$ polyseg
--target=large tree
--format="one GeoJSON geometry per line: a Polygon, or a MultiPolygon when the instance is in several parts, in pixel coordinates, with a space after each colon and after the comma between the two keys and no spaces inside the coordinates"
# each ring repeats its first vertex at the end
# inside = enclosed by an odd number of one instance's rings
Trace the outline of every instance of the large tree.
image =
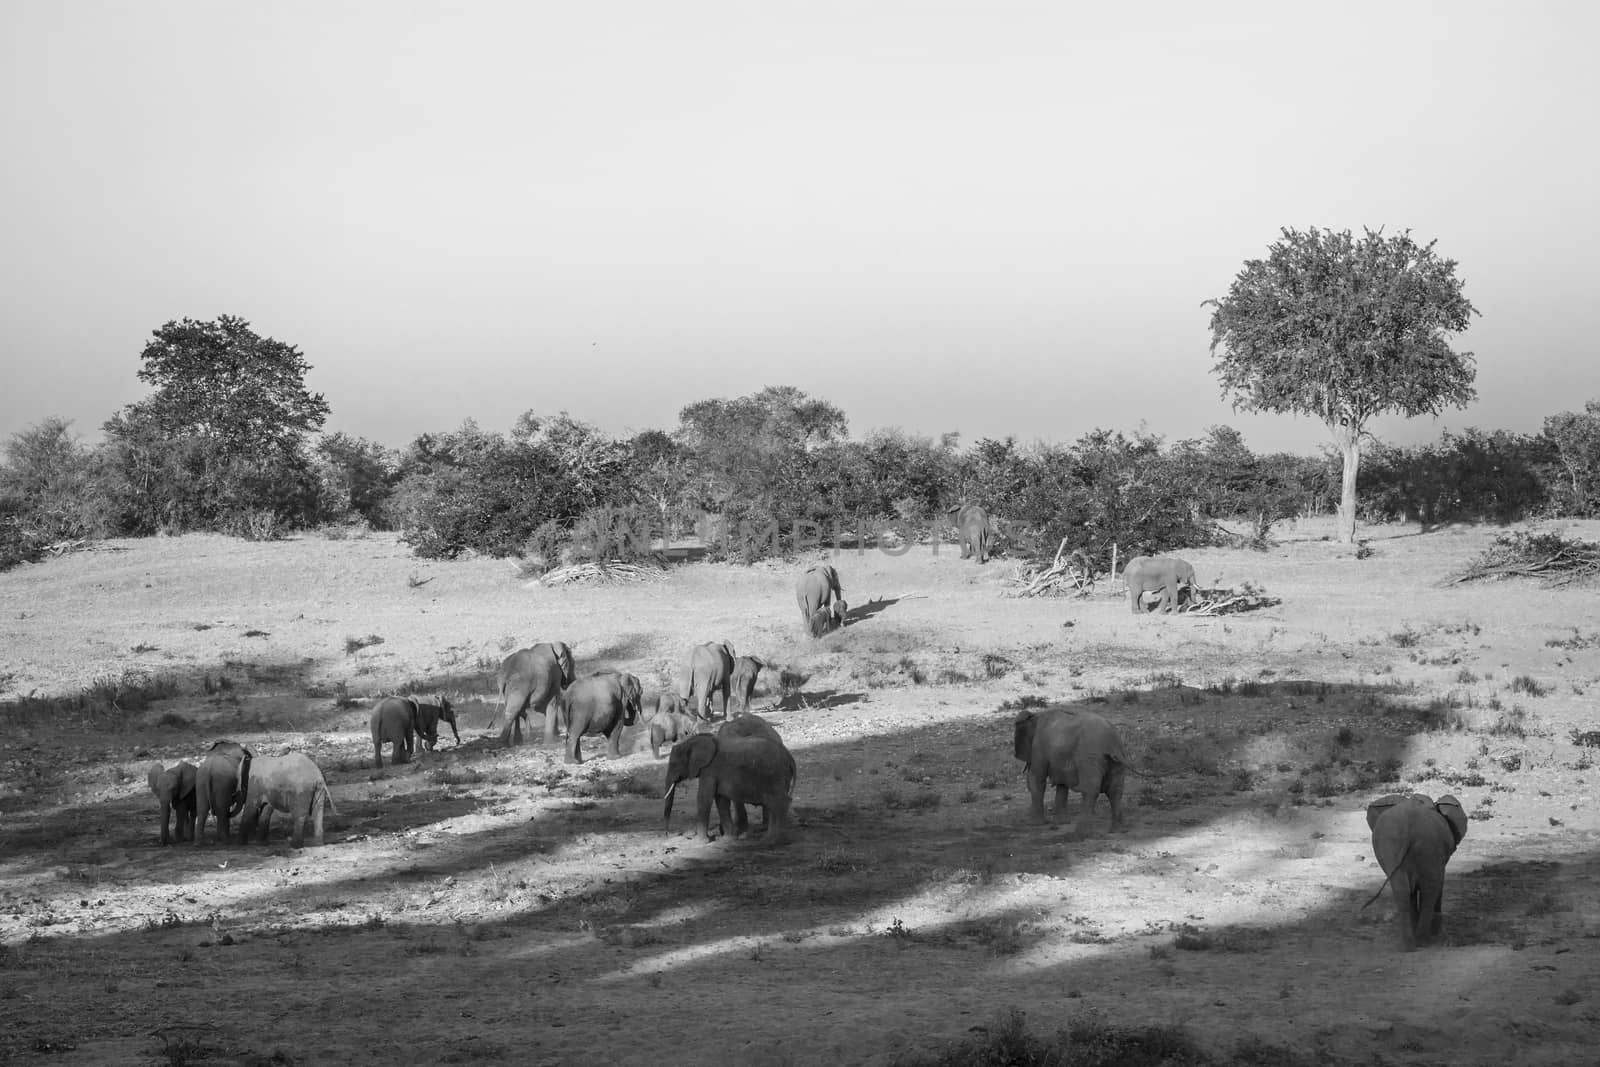
{"type": "Polygon", "coordinates": [[[1205,301],[1213,309],[1211,349],[1225,396],[1232,392],[1235,410],[1304,414],[1320,418],[1329,428],[1344,458],[1338,537],[1347,544],[1355,539],[1357,477],[1361,437],[1369,420],[1379,413],[1437,414],[1447,406],[1462,406],[1475,398],[1473,354],[1451,350],[1449,336],[1465,330],[1475,309],[1464,296],[1455,261],[1436,256],[1433,242],[1419,246],[1407,232],[1390,238],[1369,229],[1359,240],[1349,232],[1284,229],[1264,259],[1247,261],[1223,298],[1205,301]]]}
{"type": "Polygon", "coordinates": [[[157,330],[142,352],[138,377],[157,390],[140,405],[173,438],[196,436],[209,439],[226,456],[258,454],[266,450],[295,452],[306,434],[320,429],[330,410],[322,395],[308,392],[303,381],[310,366],[296,347],[257,335],[243,318],[223,315],[213,321],[171,320],[157,330]]]}

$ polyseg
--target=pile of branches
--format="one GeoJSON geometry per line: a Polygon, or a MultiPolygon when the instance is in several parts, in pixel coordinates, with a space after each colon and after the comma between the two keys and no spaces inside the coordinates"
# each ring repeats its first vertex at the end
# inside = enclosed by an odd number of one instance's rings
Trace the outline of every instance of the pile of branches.
{"type": "Polygon", "coordinates": [[[1473,580],[1515,577],[1539,577],[1549,586],[1559,586],[1600,575],[1600,543],[1578,539],[1567,540],[1557,533],[1519,531],[1499,535],[1482,556],[1459,573],[1446,579],[1445,584],[1456,584],[1473,580]]]}
{"type": "Polygon", "coordinates": [[[658,580],[665,575],[661,567],[612,560],[604,562],[583,562],[557,568],[528,584],[549,587],[569,584],[594,582],[607,584],[630,582],[641,582],[658,580]]]}
{"type": "Polygon", "coordinates": [[[1086,553],[1078,549],[1064,556],[1066,539],[1062,539],[1051,565],[1041,573],[1026,568],[1010,579],[1022,586],[1015,594],[1024,597],[1070,593],[1082,598],[1093,592],[1095,583],[1092,566],[1086,553]]]}
{"type": "Polygon", "coordinates": [[[1178,611],[1184,614],[1206,616],[1241,613],[1275,606],[1281,603],[1281,598],[1272,597],[1247,581],[1240,589],[1193,590],[1194,598],[1180,605],[1178,611]]]}

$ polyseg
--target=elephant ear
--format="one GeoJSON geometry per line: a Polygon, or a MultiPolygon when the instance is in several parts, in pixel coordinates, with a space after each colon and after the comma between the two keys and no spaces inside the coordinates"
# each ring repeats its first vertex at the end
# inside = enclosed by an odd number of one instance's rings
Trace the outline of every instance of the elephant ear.
{"type": "Polygon", "coordinates": [[[1399,794],[1390,794],[1379,798],[1369,804],[1366,810],[1366,819],[1370,829],[1375,829],[1377,822],[1382,815],[1397,804],[1407,799],[1405,795],[1399,794]]]}
{"type": "Polygon", "coordinates": [[[1027,764],[1031,763],[1031,748],[1037,724],[1036,712],[1030,710],[1024,710],[1018,714],[1014,722],[1014,749],[1015,757],[1027,764]]]}
{"type": "Polygon", "coordinates": [[[574,661],[568,645],[562,642],[556,642],[552,644],[552,648],[555,653],[561,673],[564,686],[570,686],[575,678],[575,670],[574,661]]]}
{"type": "Polygon", "coordinates": [[[1465,835],[1468,828],[1468,817],[1459,800],[1452,795],[1445,795],[1440,798],[1435,806],[1440,815],[1444,817],[1450,828],[1454,843],[1458,845],[1465,835]]]}
{"type": "Polygon", "coordinates": [[[149,787],[153,793],[159,795],[160,781],[165,769],[161,763],[155,763],[150,766],[148,773],[148,779],[149,787]]]}
{"type": "Polygon", "coordinates": [[[453,725],[455,722],[455,716],[453,708],[450,701],[446,698],[441,697],[438,702],[439,714],[440,719],[453,725]]]}
{"type": "Polygon", "coordinates": [[[688,777],[698,777],[715,757],[719,748],[716,736],[709,734],[697,734],[688,740],[686,767],[688,777]]]}

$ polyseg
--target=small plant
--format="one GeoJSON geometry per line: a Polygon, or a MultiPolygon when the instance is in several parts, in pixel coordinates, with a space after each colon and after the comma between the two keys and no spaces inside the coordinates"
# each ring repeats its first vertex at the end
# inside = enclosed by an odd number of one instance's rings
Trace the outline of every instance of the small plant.
{"type": "Polygon", "coordinates": [[[1478,675],[1468,668],[1463,667],[1457,672],[1456,681],[1460,684],[1473,684],[1480,680],[1478,675]]]}
{"type": "Polygon", "coordinates": [[[1412,648],[1420,643],[1421,636],[1408,625],[1404,630],[1388,635],[1388,640],[1399,648],[1412,648]]]}
{"type": "Polygon", "coordinates": [[[1532,697],[1543,697],[1551,692],[1550,688],[1529,675],[1519,675],[1511,681],[1510,688],[1513,693],[1525,693],[1532,697]]]}
{"type": "Polygon", "coordinates": [[[1575,727],[1569,734],[1570,741],[1576,746],[1594,748],[1600,748],[1600,730],[1579,731],[1575,727]]]}
{"type": "Polygon", "coordinates": [[[1247,792],[1253,790],[1255,782],[1255,776],[1251,769],[1245,767],[1235,768],[1232,775],[1231,787],[1234,792],[1247,792]]]}

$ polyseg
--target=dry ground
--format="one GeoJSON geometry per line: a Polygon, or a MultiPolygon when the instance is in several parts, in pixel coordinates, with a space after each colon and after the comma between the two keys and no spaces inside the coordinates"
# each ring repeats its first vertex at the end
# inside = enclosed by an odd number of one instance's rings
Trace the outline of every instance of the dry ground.
{"type": "Polygon", "coordinates": [[[1004,559],[981,567],[929,546],[836,559],[857,618],[819,643],[803,638],[792,592],[796,566],[690,565],[648,585],[527,589],[505,561],[419,562],[388,534],[256,544],[205,536],[124,542],[0,574],[0,799],[0,1062],[78,1064],[891,1063],[935,1051],[1018,1009],[1037,1033],[1093,1016],[1120,1025],[1179,1024],[1220,1053],[1249,1038],[1333,1063],[1592,1063],[1600,1018],[1599,769],[1573,732],[1598,729],[1588,692],[1600,693],[1600,620],[1592,588],[1438,584],[1489,543],[1493,529],[1369,530],[1371,557],[1321,539],[1322,528],[1291,530],[1278,550],[1188,552],[1207,585],[1259,584],[1282,604],[1242,616],[1136,618],[1107,591],[1086,599],[1013,600],[1004,559]],[[692,643],[720,638],[770,661],[757,695],[799,759],[798,828],[788,845],[694,840],[692,796],[680,798],[672,836],[661,830],[662,763],[644,751],[569,768],[542,745],[506,751],[487,740],[494,665],[514,647],[564,638],[587,670],[616,665],[662,686],[692,643]],[[218,737],[246,742],[258,755],[304,749],[323,766],[338,804],[324,847],[161,847],[144,773],[151,760],[194,759],[218,737]],[[1035,697],[1096,709],[1118,724],[1137,766],[1126,833],[1071,840],[1065,828],[1031,826],[1005,704],[1035,697]],[[1458,794],[1474,818],[1450,870],[1444,945],[1399,953],[1388,898],[1361,908],[1381,883],[1362,814],[1368,799],[1399,789],[1458,794]],[[375,771],[365,722],[371,697],[405,687],[460,699],[464,744],[375,771]],[[105,695],[74,709],[45,699],[88,688],[105,695]],[[141,707],[139,677],[164,698],[141,707]]]}

